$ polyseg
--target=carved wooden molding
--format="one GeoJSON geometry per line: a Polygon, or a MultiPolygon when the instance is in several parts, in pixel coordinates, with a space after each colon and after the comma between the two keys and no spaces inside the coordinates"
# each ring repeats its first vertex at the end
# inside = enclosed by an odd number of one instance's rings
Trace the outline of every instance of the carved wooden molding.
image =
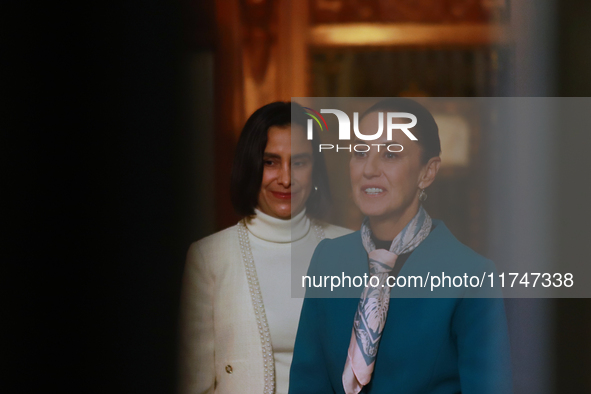
{"type": "Polygon", "coordinates": [[[276,14],[277,0],[240,0],[241,16],[244,38],[244,49],[245,54],[249,59],[247,63],[250,69],[250,73],[257,83],[263,83],[270,61],[272,47],[276,42],[276,14]]]}
{"type": "Polygon", "coordinates": [[[334,23],[361,23],[365,22],[378,23],[437,23],[441,24],[458,23],[506,23],[509,19],[509,0],[375,0],[310,0],[311,8],[311,21],[312,25],[334,23]]]}

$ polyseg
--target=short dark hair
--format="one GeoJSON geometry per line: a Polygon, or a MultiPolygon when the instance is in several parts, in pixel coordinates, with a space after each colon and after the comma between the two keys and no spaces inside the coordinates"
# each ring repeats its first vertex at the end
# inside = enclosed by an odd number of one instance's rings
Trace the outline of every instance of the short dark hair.
{"type": "Polygon", "coordinates": [[[417,125],[413,127],[412,132],[417,138],[417,142],[422,148],[422,159],[423,163],[427,163],[432,157],[436,157],[440,155],[441,149],[438,127],[431,113],[421,104],[409,98],[396,97],[382,100],[378,102],[365,111],[362,118],[368,114],[374,112],[407,112],[417,116],[417,125]]]}
{"type": "MultiPolygon", "coordinates": [[[[304,110],[299,104],[292,102],[273,102],[262,107],[255,111],[246,122],[239,138],[234,159],[231,178],[231,201],[236,212],[243,217],[254,215],[258,202],[258,197],[261,186],[263,173],[263,157],[267,142],[269,128],[274,126],[281,127],[293,124],[302,126],[305,131],[307,116],[304,110]]],[[[307,214],[312,217],[321,218],[327,214],[331,199],[328,183],[328,176],[324,157],[319,148],[319,138],[316,128],[313,128],[313,137],[311,141],[313,150],[313,169],[312,174],[313,184],[318,190],[313,190],[306,203],[307,214]]]]}

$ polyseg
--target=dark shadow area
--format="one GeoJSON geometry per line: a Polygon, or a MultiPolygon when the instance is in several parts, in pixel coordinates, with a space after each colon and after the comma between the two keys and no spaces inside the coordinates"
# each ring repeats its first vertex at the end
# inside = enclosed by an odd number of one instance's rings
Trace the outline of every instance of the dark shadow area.
{"type": "Polygon", "coordinates": [[[192,204],[199,176],[194,164],[194,134],[185,128],[182,111],[186,103],[182,14],[179,2],[96,3],[70,5],[18,3],[3,11],[3,38],[8,38],[2,69],[2,134],[3,188],[2,220],[8,234],[3,240],[3,267],[10,271],[1,275],[2,298],[7,304],[2,319],[2,392],[28,393],[49,391],[99,393],[113,392],[171,393],[175,391],[178,300],[185,255],[189,242],[204,235],[193,227],[200,210],[192,204]]]}
{"type": "MultiPolygon", "coordinates": [[[[558,205],[557,211],[556,235],[558,239],[558,250],[559,264],[569,265],[588,264],[591,249],[589,240],[591,216],[589,205],[591,198],[591,187],[588,181],[591,177],[591,167],[589,163],[589,148],[591,144],[591,136],[588,132],[591,121],[590,118],[574,132],[570,130],[560,130],[556,139],[560,159],[556,201],[558,205]]],[[[591,376],[588,371],[591,360],[591,341],[588,335],[591,329],[591,299],[558,299],[556,303],[556,392],[591,392],[591,376]]],[[[579,0],[557,2],[559,27],[558,46],[558,96],[567,97],[591,97],[591,47],[587,44],[591,38],[591,26],[587,17],[591,11],[591,3],[579,0]]],[[[581,108],[579,113],[588,113],[589,108],[581,108]]],[[[582,283],[589,278],[581,278],[582,283]]]]}

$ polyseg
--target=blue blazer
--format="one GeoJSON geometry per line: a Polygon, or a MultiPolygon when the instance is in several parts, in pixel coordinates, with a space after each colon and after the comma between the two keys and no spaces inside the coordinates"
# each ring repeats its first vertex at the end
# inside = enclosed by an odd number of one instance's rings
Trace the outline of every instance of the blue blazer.
{"type": "MultiPolygon", "coordinates": [[[[388,315],[379,347],[372,379],[361,393],[394,394],[426,393],[437,394],[499,394],[512,393],[512,383],[509,342],[503,298],[473,298],[478,297],[500,296],[478,288],[452,287],[444,298],[411,298],[416,290],[396,287],[392,288],[388,315]]],[[[308,288],[299,323],[290,375],[289,394],[314,394],[343,393],[342,376],[352,332],[352,325],[362,289],[326,289],[308,288]],[[338,298],[318,298],[328,294],[338,298]]],[[[450,275],[481,275],[496,272],[492,262],[479,255],[458,241],[441,221],[433,220],[434,227],[428,237],[412,252],[398,276],[424,275],[428,272],[450,275]]],[[[350,276],[368,274],[367,257],[359,231],[336,239],[322,241],[315,250],[308,272],[308,276],[345,275],[350,276]]],[[[417,290],[430,293],[428,288],[417,290]]]]}

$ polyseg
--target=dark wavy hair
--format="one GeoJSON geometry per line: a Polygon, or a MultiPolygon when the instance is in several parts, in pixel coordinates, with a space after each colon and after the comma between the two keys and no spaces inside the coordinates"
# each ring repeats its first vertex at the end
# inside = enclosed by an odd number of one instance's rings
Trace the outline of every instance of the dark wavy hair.
{"type": "Polygon", "coordinates": [[[412,132],[417,138],[417,143],[422,147],[422,162],[425,164],[433,157],[439,156],[441,152],[440,138],[438,132],[438,127],[431,113],[421,104],[409,98],[396,97],[382,100],[378,102],[365,111],[361,118],[372,112],[407,112],[416,116],[417,120],[417,125],[413,127],[412,132]]]}
{"type": "MultiPolygon", "coordinates": [[[[231,201],[236,212],[243,217],[254,215],[254,210],[258,203],[258,197],[262,182],[263,170],[263,157],[267,142],[269,128],[274,126],[281,127],[290,125],[300,125],[305,132],[307,116],[304,110],[299,104],[292,102],[273,102],[258,109],[247,120],[239,138],[234,159],[231,178],[231,201]]],[[[322,218],[326,216],[331,200],[330,191],[328,187],[328,176],[324,156],[319,150],[319,136],[316,128],[314,128],[312,142],[313,154],[313,169],[312,174],[313,184],[318,190],[313,190],[306,203],[306,211],[309,216],[317,218],[322,218]]]]}

